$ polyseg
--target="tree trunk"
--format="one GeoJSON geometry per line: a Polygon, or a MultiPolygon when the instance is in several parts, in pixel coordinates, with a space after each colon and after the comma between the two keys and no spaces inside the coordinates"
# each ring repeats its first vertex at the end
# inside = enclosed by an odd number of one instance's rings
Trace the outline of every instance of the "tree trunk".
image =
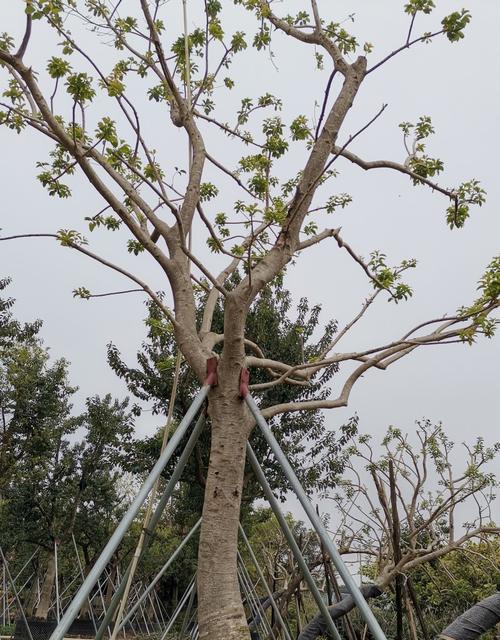
{"type": "Polygon", "coordinates": [[[118,561],[115,559],[112,560],[113,563],[110,572],[106,587],[106,592],[104,602],[106,611],[108,609],[111,603],[115,589],[117,588],[119,580],[118,579],[118,561]]]}
{"type": "Polygon", "coordinates": [[[26,607],[27,614],[30,616],[34,616],[38,600],[39,591],[40,573],[40,569],[41,568],[37,567],[36,574],[33,581],[30,592],[29,598],[26,607]]]}
{"type": "Polygon", "coordinates": [[[473,640],[478,638],[496,625],[500,620],[500,591],[473,606],[460,616],[453,622],[439,635],[439,639],[444,640],[473,640]]]}
{"type": "MultiPolygon", "coordinates": [[[[239,377],[242,357],[229,357],[226,351],[226,357],[221,359],[218,370],[219,384],[210,394],[209,407],[212,424],[212,438],[209,469],[207,474],[199,550],[198,575],[198,591],[200,640],[249,640],[250,636],[241,597],[237,574],[237,548],[241,498],[244,474],[246,442],[251,428],[248,410],[239,396],[239,377]]],[[[243,351],[241,342],[241,356],[243,351]]]]}
{"type": "Polygon", "coordinates": [[[405,589],[405,605],[407,617],[408,626],[410,634],[412,640],[418,640],[419,637],[417,628],[412,604],[409,597],[407,589],[405,589]]]}
{"type": "Polygon", "coordinates": [[[52,592],[54,587],[56,576],[56,562],[54,553],[50,553],[47,565],[47,568],[41,589],[40,600],[35,612],[35,617],[41,619],[45,620],[47,619],[52,600],[52,592]]]}
{"type": "MultiPolygon", "coordinates": [[[[320,612],[310,622],[298,637],[298,640],[315,640],[327,633],[327,625],[320,612]]],[[[346,594],[339,602],[327,608],[333,621],[340,619],[356,607],[355,602],[351,594],[346,594]]],[[[374,584],[361,586],[360,590],[366,600],[378,597],[382,594],[382,589],[374,584]]]]}

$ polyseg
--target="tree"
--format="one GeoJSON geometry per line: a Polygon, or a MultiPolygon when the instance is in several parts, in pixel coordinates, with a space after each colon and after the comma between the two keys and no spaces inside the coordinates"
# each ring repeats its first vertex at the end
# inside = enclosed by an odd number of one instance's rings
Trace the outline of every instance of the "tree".
{"type": "MultiPolygon", "coordinates": [[[[12,380],[8,380],[9,374],[7,368],[2,367],[0,374],[0,406],[2,425],[2,435],[0,443],[0,503],[3,495],[3,488],[10,478],[16,460],[21,458],[24,450],[23,446],[26,439],[26,428],[30,429],[21,417],[19,420],[24,426],[15,426],[12,422],[18,397],[17,393],[13,393],[12,380]]],[[[3,364],[5,357],[12,366],[17,358],[11,358],[11,350],[20,344],[27,343],[32,346],[37,344],[37,334],[41,325],[40,321],[23,324],[13,318],[12,309],[15,301],[11,298],[0,298],[0,358],[3,364]]],[[[17,367],[17,373],[18,379],[26,383],[32,372],[29,368],[17,367]]],[[[11,283],[11,278],[5,278],[0,281],[0,291],[4,290],[11,283]]],[[[41,364],[39,360],[35,368],[40,369],[41,364]]],[[[10,375],[16,377],[16,372],[11,370],[10,375]]],[[[24,397],[29,397],[30,393],[24,393],[24,397]]],[[[23,395],[20,390],[19,395],[23,395]]]]}
{"type": "MultiPolygon", "coordinates": [[[[335,533],[340,551],[346,556],[369,558],[363,573],[372,580],[364,587],[366,597],[378,598],[394,585],[395,591],[393,602],[385,600],[381,606],[386,615],[391,608],[399,615],[406,610],[410,638],[431,638],[426,605],[431,608],[435,601],[425,589],[433,589],[428,579],[435,581],[434,572],[449,582],[453,563],[477,554],[491,570],[496,561],[494,546],[500,532],[500,526],[494,521],[492,507],[498,483],[496,476],[489,469],[498,457],[500,442],[488,447],[480,437],[471,445],[464,444],[466,462],[458,471],[453,461],[453,444],[446,435],[442,426],[425,421],[417,425],[418,446],[398,428],[390,427],[382,443],[383,455],[377,456],[368,436],[360,436],[350,452],[346,477],[329,497],[335,505],[336,522],[340,523],[335,533]],[[486,557],[478,550],[488,548],[486,557]]],[[[321,616],[317,616],[304,631],[299,640],[313,640],[326,629],[321,616]]],[[[478,592],[472,590],[473,583],[467,582],[467,597],[491,594],[492,580],[480,574],[478,592]]],[[[354,601],[349,597],[330,609],[333,619],[340,618],[354,608],[354,601]]],[[[444,621],[454,617],[442,602],[435,631],[441,631],[444,621]]],[[[458,579],[451,588],[458,593],[450,599],[454,606],[465,604],[458,579]]],[[[403,638],[401,617],[393,637],[403,638]]]]}
{"type": "MultiPolygon", "coordinates": [[[[364,80],[399,54],[420,43],[443,37],[453,43],[461,40],[471,16],[466,8],[443,17],[433,31],[415,35],[420,16],[433,14],[433,0],[409,0],[404,6],[410,24],[401,46],[377,62],[367,64],[372,45],[360,46],[356,38],[330,16],[321,19],[316,0],[311,0],[311,13],[302,10],[295,16],[279,16],[267,0],[234,0],[234,8],[209,0],[195,18],[199,27],[176,34],[169,4],[144,0],[128,16],[121,2],[58,0],[26,0],[26,30],[20,43],[6,33],[0,44],[0,57],[7,79],[1,122],[14,131],[35,130],[55,143],[48,160],[40,163],[39,180],[54,197],[67,198],[72,194],[67,178],[79,171],[103,199],[103,209],[87,221],[90,229],[127,230],[129,252],[149,254],[162,271],[174,305],[168,305],[146,281],[89,248],[81,231],[70,228],[46,235],[129,278],[155,302],[173,328],[178,349],[200,382],[205,378],[207,359],[222,345],[218,361],[218,385],[209,393],[212,434],[199,552],[198,582],[200,638],[248,639],[236,570],[236,544],[245,463],[245,445],[253,425],[238,392],[241,367],[272,369],[273,379],[251,386],[255,394],[281,384],[308,385],[334,364],[352,364],[336,395],[329,398],[282,402],[263,411],[266,416],[345,406],[358,379],[374,367],[383,370],[420,347],[438,343],[473,342],[477,334],[492,335],[495,323],[489,316],[498,305],[500,257],[494,258],[481,279],[478,299],[451,314],[419,324],[388,343],[338,353],[339,342],[366,313],[376,297],[399,302],[411,295],[411,288],[401,278],[416,263],[411,258],[392,268],[383,252],[375,251],[365,260],[343,236],[339,228],[320,229],[325,215],[349,204],[350,196],[329,191],[339,161],[345,160],[367,171],[385,169],[402,173],[417,186],[430,187],[447,201],[446,222],[452,228],[462,228],[473,205],[483,205],[484,191],[475,178],[449,190],[436,182],[444,164],[425,149],[434,126],[428,117],[400,125],[408,155],[406,162],[368,161],[351,152],[348,145],[381,115],[383,109],[355,134],[342,141],[341,130],[364,80]],[[260,290],[283,274],[297,255],[331,239],[363,269],[374,290],[355,317],[321,351],[299,365],[271,360],[245,342],[248,313],[260,290]],[[219,95],[237,88],[236,64],[251,42],[256,50],[266,55],[273,39],[287,36],[303,44],[329,76],[325,81],[322,111],[315,127],[303,113],[286,124],[278,114],[283,99],[269,94],[242,98],[229,119],[215,108],[219,95]],[[173,142],[182,134],[191,148],[187,169],[178,154],[170,159],[148,141],[144,125],[152,106],[163,127],[170,118],[173,142]],[[31,32],[49,28],[53,44],[62,43],[62,53],[48,58],[45,71],[29,62],[31,32]],[[239,23],[256,24],[253,38],[238,30],[229,35],[225,32],[229,11],[237,10],[239,23]],[[112,62],[104,61],[87,43],[88,25],[98,47],[113,42],[112,62]],[[282,160],[289,154],[297,155],[302,148],[301,164],[292,175],[282,176],[282,160]],[[208,152],[208,143],[217,132],[223,137],[226,162],[208,152]],[[202,225],[206,243],[215,255],[208,260],[198,241],[192,242],[192,230],[202,225]],[[223,332],[213,331],[213,317],[219,298],[224,310],[223,332]],[[200,287],[208,293],[202,319],[198,322],[195,298],[200,287]],[[231,287],[230,276],[239,269],[243,278],[231,287]]],[[[87,300],[93,294],[83,286],[74,292],[87,300]]]]}
{"type": "Polygon", "coordinates": [[[3,426],[1,445],[1,467],[2,495],[5,487],[11,483],[20,466],[25,464],[27,470],[35,459],[49,457],[54,450],[53,439],[60,429],[62,437],[66,430],[73,431],[76,425],[69,421],[70,406],[69,399],[75,390],[70,386],[67,377],[67,363],[62,359],[49,366],[48,352],[39,344],[26,345],[21,343],[11,347],[3,353],[0,365],[0,390],[2,404],[3,426]]]}
{"type": "MultiPolygon", "coordinates": [[[[431,637],[437,636],[449,622],[460,616],[478,602],[494,594],[497,589],[500,576],[500,541],[498,537],[487,542],[468,543],[459,549],[443,557],[439,561],[423,566],[412,573],[412,581],[430,632],[431,637]]],[[[489,640],[489,636],[485,635],[483,640],[489,640]]],[[[494,631],[490,637],[494,639],[494,631]]]]}
{"type": "MultiPolygon", "coordinates": [[[[41,326],[41,321],[36,321],[32,323],[26,323],[22,324],[13,318],[11,310],[15,301],[11,298],[0,299],[0,350],[8,349],[13,343],[29,341],[35,338],[38,333],[41,326]]],[[[0,280],[0,291],[4,291],[11,282],[11,278],[4,278],[0,280]]]]}
{"type": "Polygon", "coordinates": [[[118,493],[116,484],[125,447],[133,429],[133,422],[127,410],[128,401],[118,402],[109,396],[87,398],[85,413],[79,416],[71,415],[72,406],[70,402],[76,388],[71,386],[68,379],[68,363],[62,359],[51,363],[48,350],[37,336],[40,322],[23,325],[12,317],[13,300],[0,301],[2,343],[0,347],[0,408],[2,416],[2,429],[0,442],[0,544],[5,551],[15,554],[14,560],[22,558],[25,548],[42,550],[39,570],[42,581],[40,598],[33,611],[36,616],[45,619],[49,613],[56,574],[55,546],[70,542],[70,555],[74,561],[71,537],[74,533],[89,566],[107,538],[118,517],[122,498],[118,493]],[[83,439],[75,441],[74,436],[76,428],[83,429],[83,439]]]}
{"type": "Polygon", "coordinates": [[[17,548],[17,556],[22,547],[41,548],[43,560],[38,568],[43,578],[40,599],[33,612],[36,617],[46,619],[49,612],[56,575],[56,546],[70,545],[69,555],[73,556],[72,539],[73,533],[84,554],[85,565],[89,566],[109,535],[120,512],[121,496],[117,493],[116,481],[121,471],[119,465],[124,453],[123,447],[130,435],[133,423],[126,411],[128,402],[113,401],[109,395],[103,398],[95,397],[87,400],[87,411],[81,416],[71,416],[69,399],[76,389],[68,385],[67,363],[61,359],[50,366],[47,350],[38,345],[10,347],[8,358],[0,359],[0,384],[6,427],[0,443],[1,458],[2,500],[0,515],[3,524],[0,543],[7,550],[17,548]],[[70,442],[77,427],[85,429],[83,440],[70,442]]]}

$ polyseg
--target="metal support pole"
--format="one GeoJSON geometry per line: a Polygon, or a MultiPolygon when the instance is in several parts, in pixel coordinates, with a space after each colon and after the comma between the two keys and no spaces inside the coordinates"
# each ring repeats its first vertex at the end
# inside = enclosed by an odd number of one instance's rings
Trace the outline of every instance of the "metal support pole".
{"type": "MultiPolygon", "coordinates": [[[[205,421],[205,417],[203,412],[198,419],[196,424],[166,486],[149,524],[143,550],[143,554],[148,547],[150,542],[150,536],[155,529],[159,521],[180,477],[203,428],[205,421]]],[[[124,592],[127,583],[128,577],[132,567],[132,563],[130,563],[121,581],[114,594],[110,604],[96,635],[95,640],[101,640],[104,634],[106,629],[110,624],[124,592]]]]}
{"type": "Polygon", "coordinates": [[[161,625],[155,603],[151,595],[152,594],[148,594],[148,598],[147,599],[149,603],[149,607],[153,615],[155,620],[156,630],[159,632],[161,629],[161,625]]]}
{"type": "MultiPolygon", "coordinates": [[[[18,593],[22,593],[31,580],[35,575],[35,571],[33,571],[28,577],[24,583],[21,586],[18,591],[20,592],[18,593]]],[[[14,584],[15,582],[15,577],[14,579],[14,584]]]]}
{"type": "Polygon", "coordinates": [[[342,559],[340,553],[331,539],[323,523],[315,511],[308,497],[280,446],[254,400],[249,393],[245,393],[245,400],[264,436],[290,483],[294,492],[299,500],[308,517],[341,577],[352,596],[361,614],[365,620],[375,640],[388,640],[378,622],[342,559]]]}
{"type": "MultiPolygon", "coordinates": [[[[69,591],[75,582],[77,582],[79,577],[77,574],[75,577],[71,579],[71,580],[63,590],[62,593],[59,589],[59,599],[61,603],[61,609],[63,608],[62,604],[63,600],[63,598],[69,591]]],[[[51,609],[55,607],[56,603],[55,599],[54,598],[54,602],[50,605],[51,609]]]]}
{"type": "Polygon", "coordinates": [[[57,540],[54,540],[54,551],[55,573],[55,587],[56,609],[56,617],[58,624],[60,621],[60,612],[59,591],[59,587],[58,564],[58,547],[57,540]]]}
{"type": "Polygon", "coordinates": [[[195,398],[164,451],[158,460],[113,534],[65,613],[63,617],[50,637],[50,640],[62,640],[64,636],[96,582],[140,510],[149,493],[184,436],[195,415],[201,407],[211,387],[206,383],[195,398]]]}
{"type": "MultiPolygon", "coordinates": [[[[80,575],[83,583],[85,577],[76,541],[74,534],[72,534],[72,539],[75,552],[80,575]]],[[[97,626],[93,610],[92,601],[89,595],[87,599],[89,607],[89,610],[94,629],[97,634],[97,626]]]]}
{"type": "Polygon", "coordinates": [[[157,574],[148,587],[147,587],[138,600],[123,619],[118,629],[119,632],[133,615],[142,602],[154,588],[157,583],[175,560],[185,546],[200,526],[202,519],[200,518],[195,524],[183,540],[157,574]]]}
{"type": "Polygon", "coordinates": [[[14,582],[17,582],[18,579],[28,565],[39,552],[39,548],[37,548],[30,557],[25,563],[22,567],[18,573],[14,578],[14,582]]]}
{"type": "Polygon", "coordinates": [[[166,624],[164,614],[162,603],[161,603],[159,599],[156,591],[152,596],[153,600],[158,611],[161,619],[161,625],[163,626],[166,624]]]}
{"type": "Polygon", "coordinates": [[[196,606],[193,610],[192,614],[188,623],[188,626],[186,631],[189,631],[189,635],[188,637],[192,639],[195,632],[197,628],[197,620],[198,612],[196,606]]]}
{"type": "Polygon", "coordinates": [[[289,527],[285,517],[282,512],[277,499],[274,495],[260,464],[250,444],[247,442],[247,457],[270,505],[297,562],[312,595],[320,611],[324,618],[329,631],[336,640],[341,640],[341,637],[328,611],[328,607],[324,601],[313,577],[292,532],[289,527]]]}
{"type": "Polygon", "coordinates": [[[10,582],[14,596],[17,602],[20,612],[21,616],[26,627],[27,632],[30,640],[34,640],[25,615],[23,607],[18,593],[13,580],[8,566],[7,561],[4,555],[2,547],[0,545],[0,554],[3,564],[5,567],[8,580],[10,582]]]}
{"type": "MultiPolygon", "coordinates": [[[[147,637],[148,635],[149,637],[150,633],[147,620],[148,616],[147,617],[147,613],[141,601],[140,606],[140,610],[142,617],[143,622],[147,637]]],[[[140,622],[139,624],[139,629],[140,627],[140,622]]]]}
{"type": "Polygon", "coordinates": [[[187,628],[191,619],[191,613],[193,606],[196,594],[196,589],[193,589],[190,595],[187,607],[185,612],[184,617],[179,636],[181,640],[184,639],[187,628]]]}
{"type": "Polygon", "coordinates": [[[239,582],[239,586],[242,597],[243,603],[248,605],[250,616],[246,619],[250,621],[248,625],[253,624],[253,631],[259,635],[259,638],[263,636],[268,637],[268,632],[263,628],[262,617],[257,611],[254,599],[250,595],[243,580],[240,569],[237,569],[237,574],[239,582]]]}
{"type": "Polygon", "coordinates": [[[239,524],[240,533],[247,547],[256,570],[270,600],[270,604],[274,611],[279,623],[283,630],[286,640],[292,640],[287,627],[281,615],[281,613],[275,601],[271,590],[265,579],[264,575],[253,550],[241,524],[239,524]]]}
{"type": "Polygon", "coordinates": [[[240,562],[240,567],[237,571],[240,582],[240,587],[244,594],[249,606],[252,617],[251,620],[255,625],[255,629],[261,636],[272,637],[273,640],[276,640],[276,636],[271,628],[258,599],[252,588],[251,584],[241,569],[242,562],[240,562]]]}
{"type": "Polygon", "coordinates": [[[8,598],[7,593],[6,573],[5,569],[5,565],[6,564],[2,563],[2,600],[3,604],[2,619],[2,623],[5,628],[6,625],[6,615],[8,598]]]}
{"type": "Polygon", "coordinates": [[[189,585],[176,608],[173,614],[165,631],[160,640],[165,640],[169,632],[176,620],[180,612],[196,586],[196,574],[194,575],[189,585]]]}

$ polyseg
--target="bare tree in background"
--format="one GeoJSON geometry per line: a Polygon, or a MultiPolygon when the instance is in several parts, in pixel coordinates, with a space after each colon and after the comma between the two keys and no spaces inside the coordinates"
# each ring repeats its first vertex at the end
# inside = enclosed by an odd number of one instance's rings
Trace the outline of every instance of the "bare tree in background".
{"type": "MultiPolygon", "coordinates": [[[[378,597],[394,585],[397,620],[397,637],[402,638],[401,613],[405,610],[411,638],[431,638],[411,578],[412,572],[429,563],[434,563],[456,550],[472,558],[481,554],[469,542],[486,542],[498,539],[500,525],[493,520],[492,507],[499,481],[491,471],[500,451],[500,443],[488,447],[480,437],[470,446],[465,444],[465,465],[457,470],[457,463],[453,461],[454,444],[448,439],[442,427],[426,421],[418,424],[416,433],[419,442],[417,446],[399,429],[391,426],[382,444],[385,451],[382,456],[377,456],[368,436],[361,436],[351,450],[345,478],[329,497],[334,504],[335,521],[340,523],[334,534],[342,554],[356,562],[362,557],[365,563],[365,572],[372,581],[363,588],[366,597],[378,597]]],[[[302,633],[299,640],[313,640],[327,630],[321,616],[317,616],[302,633]]],[[[329,609],[334,620],[341,618],[355,607],[352,597],[348,596],[329,609]]]]}

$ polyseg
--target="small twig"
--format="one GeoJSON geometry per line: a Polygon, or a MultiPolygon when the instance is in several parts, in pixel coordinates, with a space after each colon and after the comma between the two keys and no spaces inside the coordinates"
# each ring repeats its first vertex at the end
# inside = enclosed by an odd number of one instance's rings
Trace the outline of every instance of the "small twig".
{"type": "Polygon", "coordinates": [[[110,292],[98,294],[91,294],[85,297],[92,298],[98,298],[112,296],[125,294],[139,292],[143,293],[145,291],[141,288],[135,288],[137,289],[133,289],[118,291],[110,292]]]}
{"type": "Polygon", "coordinates": [[[367,70],[366,75],[371,73],[384,64],[389,60],[401,52],[419,42],[433,38],[446,32],[443,28],[442,30],[426,35],[418,37],[411,41],[407,42],[389,54],[384,58],[369,69],[367,70]]]}
{"type": "Polygon", "coordinates": [[[322,107],[320,115],[316,129],[314,138],[316,142],[317,141],[326,110],[326,108],[333,81],[338,70],[334,69],[331,74],[327,83],[325,91],[324,96],[322,107]]]}
{"type": "MultiPolygon", "coordinates": [[[[130,272],[81,246],[67,239],[64,243],[68,246],[89,257],[103,265],[123,275],[134,282],[145,292],[146,292],[157,305],[166,315],[175,327],[177,324],[174,314],[161,301],[158,295],[144,282],[130,272]]],[[[5,241],[17,239],[32,238],[52,238],[60,241],[60,235],[52,233],[35,233],[31,234],[21,234],[10,236],[0,237],[0,241],[5,241]]]]}
{"type": "Polygon", "coordinates": [[[356,164],[365,170],[378,169],[383,168],[395,170],[408,176],[419,183],[425,184],[435,190],[441,193],[456,202],[458,197],[453,191],[440,186],[432,181],[417,174],[402,164],[391,161],[382,160],[374,161],[366,161],[351,152],[346,150],[345,146],[341,148],[335,146],[336,157],[341,156],[356,164]]]}
{"type": "Polygon", "coordinates": [[[222,164],[215,158],[206,152],[205,154],[207,159],[210,162],[224,173],[230,177],[248,194],[253,198],[255,198],[255,196],[250,189],[247,188],[236,173],[227,168],[222,164]]]}
{"type": "Polygon", "coordinates": [[[17,58],[21,60],[23,57],[28,45],[31,34],[32,24],[32,16],[28,12],[27,16],[25,33],[21,44],[15,56],[17,58]]]}

